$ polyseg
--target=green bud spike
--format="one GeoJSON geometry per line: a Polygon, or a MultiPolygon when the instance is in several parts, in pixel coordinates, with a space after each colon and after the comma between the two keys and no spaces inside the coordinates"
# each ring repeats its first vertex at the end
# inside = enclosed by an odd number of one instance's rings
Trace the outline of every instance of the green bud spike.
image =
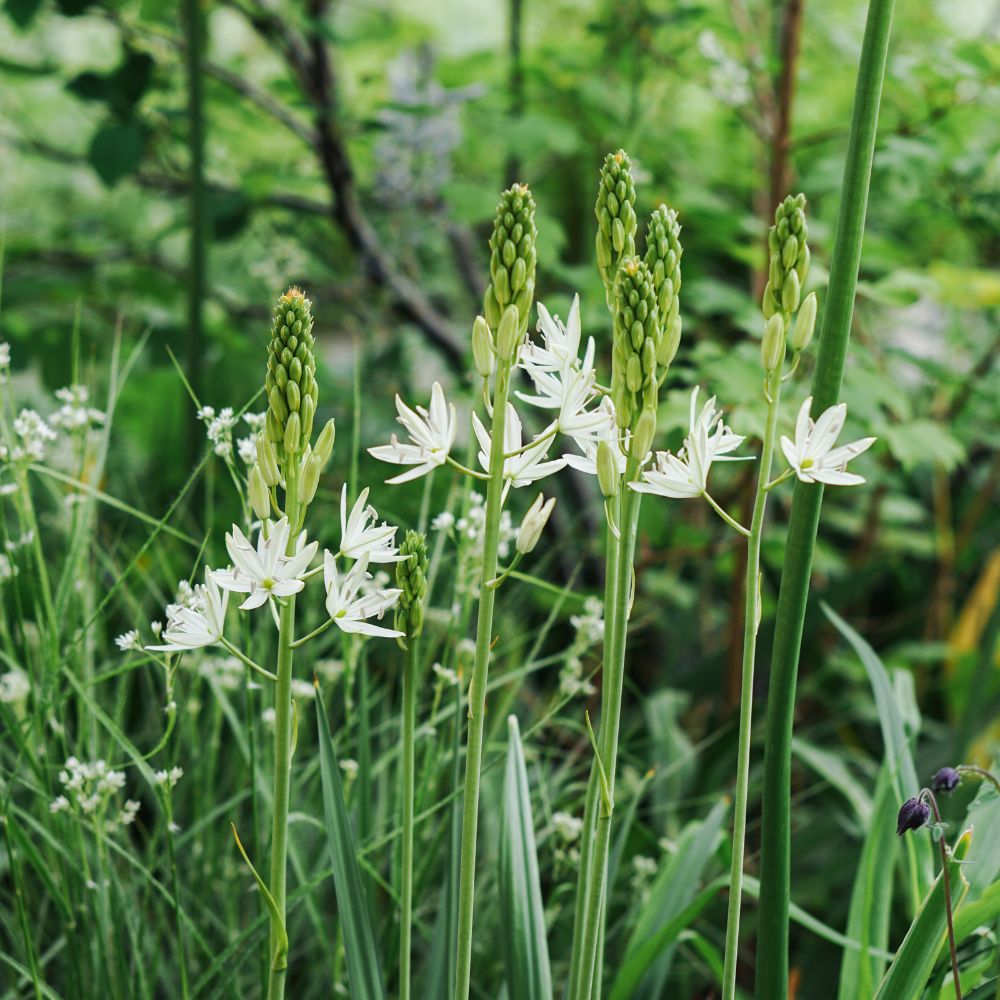
{"type": "Polygon", "coordinates": [[[394,626],[397,630],[404,632],[407,638],[414,638],[421,633],[423,621],[423,604],[426,593],[428,561],[426,542],[426,536],[420,532],[408,530],[399,549],[400,555],[407,557],[396,563],[396,583],[401,592],[396,606],[394,626]]]}
{"type": "Polygon", "coordinates": [[[612,365],[612,398],[615,403],[619,428],[633,427],[642,407],[655,410],[657,390],[656,366],[657,344],[661,338],[658,306],[653,278],[645,262],[631,256],[622,261],[615,282],[612,365]]]}
{"type": "Polygon", "coordinates": [[[315,448],[315,452],[319,457],[323,467],[328,463],[332,455],[334,447],[336,434],[335,421],[331,417],[324,426],[317,440],[315,448]]]}
{"type": "Polygon", "coordinates": [[[807,243],[808,227],[805,215],[805,195],[787,196],[775,210],[775,222],[768,234],[769,259],[768,280],[764,293],[762,306],[765,319],[770,320],[776,313],[782,313],[787,329],[790,325],[790,318],[799,308],[802,287],[807,277],[810,255],[807,243]]]}
{"type": "Polygon", "coordinates": [[[622,148],[615,153],[607,155],[600,171],[595,211],[599,226],[596,243],[598,268],[605,286],[608,307],[613,308],[615,276],[622,258],[635,255],[634,237],[637,225],[634,205],[636,194],[631,172],[631,160],[622,148]]]}
{"type": "Polygon", "coordinates": [[[676,211],[662,204],[651,215],[647,228],[645,261],[653,278],[658,303],[661,329],[657,349],[658,358],[668,359],[659,362],[662,368],[668,366],[675,356],[680,337],[679,310],[679,295],[681,288],[681,259],[684,251],[679,238],[681,230],[676,211]],[[678,339],[670,351],[662,347],[668,328],[674,326],[670,334],[678,339]]]}
{"type": "Polygon", "coordinates": [[[248,483],[250,504],[256,516],[262,520],[269,518],[271,513],[270,495],[259,464],[255,463],[251,468],[248,483]]]}
{"type": "MultiPolygon", "coordinates": [[[[310,302],[298,288],[292,288],[279,298],[274,309],[265,383],[268,395],[269,412],[266,427],[266,433],[281,459],[298,454],[308,442],[318,399],[318,389],[315,379],[316,364],[314,355],[313,322],[310,302]]],[[[263,472],[266,477],[265,463],[261,463],[263,472]]]]}
{"type": "Polygon", "coordinates": [[[492,374],[495,364],[494,346],[488,323],[483,316],[477,316],[473,326],[472,335],[472,347],[474,363],[477,371],[482,378],[489,378],[492,374]]]}
{"type": "Polygon", "coordinates": [[[767,320],[761,343],[761,360],[765,372],[772,372],[780,367],[784,359],[786,335],[784,319],[780,313],[776,313],[767,320]]]}
{"type": "MultiPolygon", "coordinates": [[[[500,328],[505,310],[512,305],[516,308],[515,329],[521,335],[527,330],[534,293],[536,261],[536,248],[535,203],[527,185],[516,184],[502,193],[495,215],[493,232],[489,240],[490,254],[491,283],[484,295],[484,318],[490,329],[498,331],[497,335],[499,352],[500,328]]],[[[501,357],[513,357],[513,346],[508,356],[501,353],[501,357]]]]}
{"type": "Polygon", "coordinates": [[[812,339],[817,313],[817,300],[816,293],[812,292],[803,301],[797,316],[791,339],[792,350],[799,353],[808,347],[812,339]]]}

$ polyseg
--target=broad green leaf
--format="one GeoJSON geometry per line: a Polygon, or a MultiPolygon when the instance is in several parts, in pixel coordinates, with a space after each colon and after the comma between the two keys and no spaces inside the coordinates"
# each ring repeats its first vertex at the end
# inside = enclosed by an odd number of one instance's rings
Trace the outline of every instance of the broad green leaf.
{"type": "MultiPolygon", "coordinates": [[[[943,879],[939,874],[923,902],[877,992],[875,1000],[911,1000],[922,995],[936,963],[947,934],[947,923],[943,879]]],[[[969,885],[964,873],[962,861],[966,857],[973,831],[966,830],[955,845],[954,855],[948,864],[953,910],[958,910],[968,891],[969,885]]],[[[930,837],[917,833],[929,841],[930,837]]]]}
{"type": "Polygon", "coordinates": [[[105,125],[97,131],[92,140],[88,152],[88,158],[96,173],[108,187],[112,187],[125,177],[134,172],[141,163],[144,147],[144,138],[141,128],[134,121],[125,123],[105,125]]]}
{"type": "Polygon", "coordinates": [[[501,915],[506,963],[506,979],[510,995],[521,1000],[551,1000],[553,994],[531,806],[527,774],[517,720],[512,714],[508,719],[508,743],[503,798],[503,811],[499,855],[499,880],[501,915]]]}
{"type": "Polygon", "coordinates": [[[378,952],[362,876],[358,861],[355,841],[323,699],[317,685],[316,698],[320,766],[325,822],[343,938],[349,985],[353,1000],[384,1000],[385,995],[378,952]]]}

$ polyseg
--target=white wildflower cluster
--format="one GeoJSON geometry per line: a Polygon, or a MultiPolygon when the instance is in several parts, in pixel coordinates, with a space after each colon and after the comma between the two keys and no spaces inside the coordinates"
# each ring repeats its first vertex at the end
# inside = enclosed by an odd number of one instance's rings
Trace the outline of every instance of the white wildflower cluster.
{"type": "Polygon", "coordinates": [[[165,769],[156,771],[153,776],[153,782],[155,786],[168,789],[173,789],[184,774],[183,768],[179,766],[174,766],[167,770],[165,769]]]}
{"type": "Polygon", "coordinates": [[[0,445],[0,460],[15,462],[42,462],[45,457],[45,445],[57,438],[56,432],[35,410],[26,408],[21,410],[13,423],[15,441],[9,449],[6,445],[0,445]]]}
{"type": "Polygon", "coordinates": [[[207,437],[213,448],[215,455],[225,458],[232,456],[232,432],[237,423],[237,419],[231,407],[224,407],[217,413],[212,406],[201,406],[197,412],[197,418],[205,424],[207,437]]]}
{"type": "Polygon", "coordinates": [[[210,656],[199,659],[197,663],[197,674],[210,683],[225,691],[235,691],[242,687],[246,668],[236,656],[210,656]]]}
{"type": "Polygon", "coordinates": [[[630,880],[631,889],[643,903],[648,898],[652,883],[659,867],[656,859],[643,855],[635,855],[632,860],[632,872],[630,880]]]}
{"type": "Polygon", "coordinates": [[[359,765],[357,761],[349,758],[340,761],[340,768],[344,773],[345,777],[348,782],[355,780],[359,772],[359,765]]]}
{"type": "Polygon", "coordinates": [[[19,573],[19,569],[16,564],[12,563],[8,556],[4,553],[0,553],[0,583],[14,578],[19,573]]]}
{"type": "Polygon", "coordinates": [[[583,612],[578,615],[571,616],[570,621],[575,630],[574,638],[567,650],[565,660],[560,672],[560,694],[567,698],[580,696],[589,697],[594,693],[594,687],[584,676],[584,655],[596,645],[602,641],[604,632],[603,604],[597,597],[591,596],[585,600],[583,612]]]}
{"type": "Polygon", "coordinates": [[[243,415],[243,420],[250,432],[248,435],[237,439],[236,443],[237,453],[246,466],[252,466],[256,459],[256,439],[258,434],[264,430],[266,419],[266,412],[260,413],[247,413],[243,415]]]}
{"type": "Polygon", "coordinates": [[[557,811],[552,815],[552,826],[557,838],[553,851],[554,859],[557,864],[564,864],[570,867],[575,867],[579,864],[580,856],[578,843],[583,827],[583,820],[567,812],[557,811]]]}
{"type": "Polygon", "coordinates": [[[138,802],[130,799],[120,806],[117,801],[118,793],[125,787],[125,772],[111,769],[104,760],[82,762],[74,756],[70,756],[58,776],[64,791],[51,802],[49,808],[52,813],[77,812],[101,827],[107,824],[113,827],[130,825],[134,820],[140,807],[138,802]]]}
{"type": "Polygon", "coordinates": [[[0,385],[5,384],[7,380],[9,371],[11,355],[10,354],[10,345],[6,342],[0,342],[0,385]]]}
{"type": "Polygon", "coordinates": [[[444,667],[439,661],[432,664],[432,670],[435,675],[443,686],[454,686],[459,684],[460,679],[456,670],[444,667]]]}
{"type": "Polygon", "coordinates": [[[13,704],[17,704],[25,701],[30,693],[31,685],[27,674],[22,670],[15,667],[0,676],[0,702],[13,704]]]}
{"type": "Polygon", "coordinates": [[[138,630],[132,629],[116,637],[114,641],[118,649],[122,652],[141,649],[141,645],[138,630]]]}
{"type": "Polygon", "coordinates": [[[89,405],[89,389],[83,385],[76,384],[57,390],[55,394],[62,405],[48,418],[51,425],[71,433],[83,433],[93,428],[103,426],[106,418],[104,412],[89,405]]]}
{"type": "Polygon", "coordinates": [[[713,94],[721,101],[733,107],[742,107],[751,100],[750,75],[749,70],[743,65],[735,60],[724,48],[717,35],[710,30],[703,30],[698,38],[698,48],[700,53],[710,64],[709,83],[713,94]]]}

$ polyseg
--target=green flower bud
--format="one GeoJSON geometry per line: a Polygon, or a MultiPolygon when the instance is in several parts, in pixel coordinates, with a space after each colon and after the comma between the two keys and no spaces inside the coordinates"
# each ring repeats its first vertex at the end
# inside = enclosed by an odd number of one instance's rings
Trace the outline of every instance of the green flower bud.
{"type": "Polygon", "coordinates": [[[810,254],[807,242],[808,227],[805,215],[805,196],[787,196],[775,210],[775,222],[768,234],[769,259],[768,280],[764,293],[762,307],[765,319],[769,319],[777,313],[782,312],[787,326],[791,316],[799,307],[801,290],[807,276],[810,254]]]}
{"type": "MultiPolygon", "coordinates": [[[[668,368],[674,359],[678,350],[682,333],[682,322],[679,314],[674,314],[668,321],[657,355],[657,364],[664,369],[668,368]]],[[[674,303],[678,302],[675,296],[674,303]]]]}
{"type": "Polygon", "coordinates": [[[502,361],[509,363],[513,362],[520,334],[519,325],[519,313],[516,305],[509,305],[504,311],[501,318],[497,335],[497,355],[502,361]]]}
{"type": "Polygon", "coordinates": [[[527,554],[534,550],[557,500],[553,497],[546,501],[543,495],[539,494],[525,515],[515,540],[516,551],[522,554],[527,554]]]}
{"type": "Polygon", "coordinates": [[[634,209],[635,189],[631,174],[631,161],[626,152],[620,148],[616,153],[607,155],[600,172],[595,211],[599,226],[596,243],[598,268],[604,283],[609,307],[613,305],[615,277],[621,258],[635,256],[634,238],[637,222],[634,209]]]}
{"type": "MultiPolygon", "coordinates": [[[[318,397],[318,389],[315,379],[316,364],[314,355],[313,322],[310,303],[299,289],[292,288],[278,299],[274,309],[265,383],[269,406],[266,433],[272,444],[277,447],[277,458],[297,455],[309,440],[318,397]]],[[[261,463],[265,480],[269,478],[265,463],[261,463]]]]}
{"type": "Polygon", "coordinates": [[[334,447],[336,432],[334,419],[330,418],[324,426],[317,440],[314,451],[320,458],[321,465],[325,467],[332,455],[334,447]]]}
{"type": "Polygon", "coordinates": [[[784,358],[786,337],[784,319],[780,313],[775,313],[766,322],[761,345],[761,352],[762,366],[766,372],[773,372],[781,366],[784,358]]]}
{"type": "MultiPolygon", "coordinates": [[[[515,184],[502,194],[495,215],[493,232],[489,241],[490,251],[491,283],[484,295],[484,318],[490,329],[497,330],[497,338],[500,342],[500,329],[506,308],[513,305],[516,311],[515,330],[522,335],[527,329],[535,288],[536,248],[535,203],[527,185],[515,184]]],[[[510,354],[504,355],[498,345],[501,358],[513,358],[513,346],[510,354]]],[[[475,333],[474,329],[474,353],[475,357],[475,333]]]]}
{"type": "Polygon", "coordinates": [[[298,500],[301,505],[307,505],[312,502],[317,490],[323,465],[323,461],[318,453],[313,452],[308,455],[303,463],[298,484],[298,500]]]}
{"type": "Polygon", "coordinates": [[[257,434],[256,443],[256,458],[264,483],[269,487],[274,487],[280,484],[280,475],[277,456],[273,442],[266,432],[257,434]]]}
{"type": "Polygon", "coordinates": [[[817,313],[817,298],[816,293],[812,292],[803,301],[797,316],[791,339],[791,345],[794,352],[801,352],[809,346],[813,335],[817,313]]]}
{"type": "Polygon", "coordinates": [[[601,439],[598,444],[596,460],[597,475],[599,486],[604,497],[609,498],[615,497],[619,490],[620,478],[616,457],[613,450],[614,446],[606,439],[601,439]]]}
{"type": "Polygon", "coordinates": [[[655,410],[647,407],[643,409],[636,424],[631,444],[631,454],[634,460],[640,461],[646,456],[651,448],[656,428],[656,417],[655,410]]]}
{"type": "Polygon", "coordinates": [[[477,371],[482,378],[488,378],[492,375],[495,365],[495,355],[492,337],[488,323],[483,316],[477,316],[473,326],[472,335],[472,347],[474,363],[477,371]]]}
{"type": "Polygon", "coordinates": [[[612,355],[612,396],[616,406],[618,425],[623,429],[632,426],[643,406],[655,409],[657,388],[656,367],[657,344],[660,339],[658,307],[653,279],[645,262],[633,257],[623,259],[615,281],[614,339],[612,355]]]}
{"type": "Polygon", "coordinates": [[[256,516],[262,520],[269,518],[271,513],[271,507],[269,491],[259,464],[255,463],[251,468],[249,476],[249,497],[251,506],[256,516]]]}
{"type": "Polygon", "coordinates": [[[681,268],[682,247],[679,239],[681,228],[675,211],[661,204],[652,215],[647,228],[645,261],[653,278],[659,311],[660,325],[660,335],[657,344],[657,357],[665,357],[666,361],[659,361],[662,368],[669,365],[676,353],[679,342],[681,326],[679,320],[679,295],[682,283],[681,268]],[[677,339],[670,349],[663,348],[662,344],[671,325],[675,327],[670,334],[677,339]]]}
{"type": "Polygon", "coordinates": [[[399,549],[399,554],[407,557],[396,563],[396,584],[401,592],[395,609],[394,626],[397,630],[404,632],[407,638],[414,638],[421,633],[423,621],[423,603],[426,595],[428,560],[425,534],[408,529],[399,549]]]}

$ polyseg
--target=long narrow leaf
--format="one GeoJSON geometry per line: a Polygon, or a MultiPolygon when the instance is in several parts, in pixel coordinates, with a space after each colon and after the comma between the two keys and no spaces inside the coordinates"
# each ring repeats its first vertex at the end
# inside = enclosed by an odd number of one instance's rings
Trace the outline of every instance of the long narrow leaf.
{"type": "Polygon", "coordinates": [[[529,789],[523,751],[516,716],[508,717],[508,744],[503,799],[504,803],[499,855],[499,885],[508,992],[518,1000],[552,1000],[552,986],[529,789]]]}
{"type": "Polygon", "coordinates": [[[339,766],[333,745],[323,699],[317,685],[316,703],[324,814],[340,920],[343,936],[349,985],[353,1000],[384,1000],[385,994],[379,958],[366,894],[357,857],[357,850],[344,795],[339,766]]]}

